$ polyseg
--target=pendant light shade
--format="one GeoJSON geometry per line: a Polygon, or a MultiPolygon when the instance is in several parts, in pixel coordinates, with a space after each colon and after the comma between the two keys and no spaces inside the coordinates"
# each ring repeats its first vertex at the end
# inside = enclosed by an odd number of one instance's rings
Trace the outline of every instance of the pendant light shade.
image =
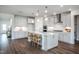
{"type": "Polygon", "coordinates": [[[39,16],[39,10],[37,10],[36,15],[37,16],[39,16]]]}
{"type": "Polygon", "coordinates": [[[45,6],[45,13],[49,12],[48,11],[47,8],[49,7],[45,6]]]}

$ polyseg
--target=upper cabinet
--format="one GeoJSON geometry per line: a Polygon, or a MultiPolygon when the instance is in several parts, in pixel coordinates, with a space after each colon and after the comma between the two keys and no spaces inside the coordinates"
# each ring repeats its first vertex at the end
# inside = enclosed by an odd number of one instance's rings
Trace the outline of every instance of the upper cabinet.
{"type": "Polygon", "coordinates": [[[14,16],[14,25],[13,23],[14,27],[18,26],[19,27],[26,27],[27,25],[27,18],[26,17],[18,16],[14,16]]]}
{"type": "Polygon", "coordinates": [[[69,26],[70,28],[71,24],[71,13],[65,13],[61,14],[61,19],[63,22],[64,27],[65,26],[69,26]]]}

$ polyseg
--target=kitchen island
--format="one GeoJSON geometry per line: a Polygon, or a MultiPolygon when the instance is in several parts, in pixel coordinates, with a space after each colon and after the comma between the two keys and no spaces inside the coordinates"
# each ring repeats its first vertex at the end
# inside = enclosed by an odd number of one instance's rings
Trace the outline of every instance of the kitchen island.
{"type": "MultiPolygon", "coordinates": [[[[53,32],[28,32],[32,34],[32,35],[36,35],[34,34],[42,36],[38,38],[40,41],[39,40],[39,45],[41,45],[41,49],[45,51],[49,50],[50,49],[58,46],[58,34],[53,32]]],[[[28,36],[28,41],[32,41],[32,36],[30,40],[30,36],[28,36]]],[[[36,40],[37,40],[38,39],[36,39],[36,40]]]]}

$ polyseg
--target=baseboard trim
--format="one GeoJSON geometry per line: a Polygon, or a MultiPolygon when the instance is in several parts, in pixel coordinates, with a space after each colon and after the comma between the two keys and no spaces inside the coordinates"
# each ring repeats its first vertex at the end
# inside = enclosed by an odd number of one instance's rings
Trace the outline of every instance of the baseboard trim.
{"type": "Polygon", "coordinates": [[[58,42],[60,42],[71,45],[75,45],[73,44],[68,42],[60,41],[58,42]]]}

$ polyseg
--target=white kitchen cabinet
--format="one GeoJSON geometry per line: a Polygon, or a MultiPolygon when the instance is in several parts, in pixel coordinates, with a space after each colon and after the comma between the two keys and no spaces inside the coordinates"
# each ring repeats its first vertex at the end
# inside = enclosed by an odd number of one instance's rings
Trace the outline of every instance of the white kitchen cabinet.
{"type": "Polygon", "coordinates": [[[16,27],[27,27],[27,18],[26,17],[18,16],[14,16],[13,26],[16,27]]]}
{"type": "Polygon", "coordinates": [[[71,24],[71,14],[69,13],[65,14],[67,13],[63,14],[61,14],[61,19],[63,22],[64,27],[65,26],[69,26],[70,28],[71,24]]]}
{"type": "MultiPolygon", "coordinates": [[[[63,22],[64,28],[67,27],[71,27],[71,13],[63,13],[65,14],[61,14],[61,19],[63,22]]],[[[58,38],[59,36],[59,41],[66,42],[67,43],[71,42],[69,41],[71,37],[70,35],[72,35],[70,33],[72,32],[60,32],[58,38]]]]}
{"type": "Polygon", "coordinates": [[[12,39],[16,39],[25,38],[27,37],[27,32],[23,31],[13,31],[12,35],[12,39]]]}
{"type": "Polygon", "coordinates": [[[64,37],[64,41],[62,42],[70,43],[70,38],[71,40],[70,36],[71,38],[70,34],[72,33],[68,32],[63,34],[65,35],[62,37],[64,37]]]}
{"type": "Polygon", "coordinates": [[[57,38],[58,34],[56,33],[43,33],[42,36],[42,50],[45,50],[46,51],[50,49],[58,46],[58,36],[57,38]]]}

